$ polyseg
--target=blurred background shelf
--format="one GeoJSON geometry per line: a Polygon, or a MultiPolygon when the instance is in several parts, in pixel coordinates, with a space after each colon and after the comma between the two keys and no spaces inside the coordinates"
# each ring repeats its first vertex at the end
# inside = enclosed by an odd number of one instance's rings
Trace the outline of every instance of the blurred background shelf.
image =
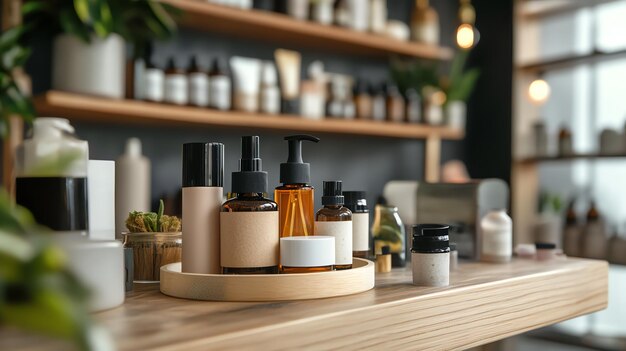
{"type": "Polygon", "coordinates": [[[413,124],[354,120],[329,119],[315,120],[307,119],[297,116],[256,114],[232,111],[223,111],[187,106],[179,106],[131,100],[115,100],[57,91],[51,91],[35,98],[35,105],[39,115],[62,116],[75,120],[128,124],[157,123],[175,125],[206,125],[226,127],[255,128],[292,131],[374,136],[413,139],[424,139],[433,138],[451,140],[461,140],[464,136],[464,131],[443,127],[413,124]]]}
{"type": "Polygon", "coordinates": [[[525,158],[518,160],[519,163],[530,164],[544,162],[562,162],[576,160],[586,160],[609,159],[617,159],[622,158],[626,159],[626,154],[574,154],[576,155],[562,156],[557,156],[535,157],[525,158]]]}
{"type": "Polygon", "coordinates": [[[164,2],[174,6],[182,11],[181,20],[183,26],[190,28],[279,44],[289,46],[308,47],[329,52],[347,53],[353,55],[382,56],[399,55],[438,60],[446,60],[452,57],[453,51],[449,48],[427,45],[414,42],[407,42],[369,33],[363,33],[335,26],[327,26],[308,21],[299,21],[282,14],[258,10],[244,10],[193,0],[163,0],[164,2]]]}

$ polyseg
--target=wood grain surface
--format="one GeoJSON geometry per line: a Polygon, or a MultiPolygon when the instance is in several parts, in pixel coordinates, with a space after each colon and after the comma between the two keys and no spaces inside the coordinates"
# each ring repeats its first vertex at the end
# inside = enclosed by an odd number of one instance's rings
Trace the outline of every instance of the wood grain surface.
{"type": "Polygon", "coordinates": [[[420,58],[439,60],[446,60],[451,58],[453,54],[452,49],[415,42],[397,40],[381,35],[364,32],[359,32],[342,27],[322,25],[311,21],[300,21],[279,13],[255,10],[244,10],[209,3],[205,1],[183,0],[161,0],[183,11],[182,24],[188,27],[243,38],[274,43],[282,47],[297,48],[307,47],[329,52],[334,52],[377,57],[395,55],[403,55],[420,58]]]}
{"type": "Polygon", "coordinates": [[[424,139],[432,136],[446,140],[458,140],[464,137],[463,131],[441,126],[430,126],[417,124],[335,119],[312,120],[297,116],[279,115],[269,115],[230,111],[221,111],[209,109],[132,100],[117,100],[56,91],[50,91],[35,98],[35,106],[39,116],[57,116],[77,120],[106,123],[133,124],[200,125],[243,128],[258,128],[276,130],[331,133],[417,139],[424,139]]]}
{"type": "MultiPolygon", "coordinates": [[[[122,307],[94,315],[112,334],[120,350],[324,350],[329,349],[352,350],[459,350],[484,344],[547,325],[606,308],[608,283],[608,264],[603,261],[569,259],[542,263],[529,260],[516,260],[509,264],[460,263],[458,270],[451,274],[451,286],[444,288],[422,288],[411,285],[411,272],[407,270],[394,270],[390,273],[377,274],[376,288],[360,294],[318,300],[254,303],[193,301],[171,298],[159,293],[157,285],[137,285],[122,307]]],[[[0,334],[0,345],[29,344],[22,339],[0,334]]],[[[50,349],[37,344],[31,349],[50,349]]]]}
{"type": "Polygon", "coordinates": [[[374,263],[364,259],[354,258],[353,269],[337,271],[297,274],[242,275],[201,274],[181,273],[181,263],[176,263],[161,267],[161,278],[160,291],[169,296],[199,300],[226,301],[279,301],[323,298],[348,295],[358,293],[372,289],[375,283],[374,263]]]}

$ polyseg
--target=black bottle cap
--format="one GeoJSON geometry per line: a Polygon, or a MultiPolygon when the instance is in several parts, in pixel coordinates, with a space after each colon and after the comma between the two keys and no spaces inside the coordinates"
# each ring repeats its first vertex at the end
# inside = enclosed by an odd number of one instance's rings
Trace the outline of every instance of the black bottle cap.
{"type": "Polygon", "coordinates": [[[344,197],[342,194],[342,181],[323,181],[323,188],[322,205],[344,205],[344,197]]]}
{"type": "Polygon", "coordinates": [[[197,60],[196,56],[192,56],[190,59],[190,62],[188,68],[188,72],[197,72],[201,71],[199,66],[197,60]]]}
{"type": "Polygon", "coordinates": [[[267,172],[262,172],[262,161],[260,157],[259,136],[242,136],[241,158],[239,162],[239,172],[232,172],[232,192],[237,194],[248,193],[267,193],[268,182],[267,177],[267,172]]]}
{"type": "Polygon", "coordinates": [[[384,255],[389,255],[391,253],[390,250],[390,246],[386,246],[388,245],[381,247],[381,254],[384,255]]]}
{"type": "Polygon", "coordinates": [[[449,238],[449,226],[442,224],[420,224],[412,226],[412,235],[413,239],[412,248],[412,252],[425,253],[442,253],[450,251],[449,238]]]}
{"type": "Polygon", "coordinates": [[[537,242],[535,244],[536,249],[546,249],[551,250],[556,249],[556,244],[553,243],[537,242]]]}
{"type": "Polygon", "coordinates": [[[300,113],[300,100],[297,98],[296,98],[288,100],[286,99],[281,99],[281,113],[285,114],[294,115],[299,115],[300,113]]]}
{"type": "Polygon", "coordinates": [[[218,57],[213,60],[210,73],[213,74],[218,74],[216,73],[227,75],[229,71],[228,70],[228,66],[223,58],[219,57],[218,57]]]}
{"type": "Polygon", "coordinates": [[[283,138],[288,141],[288,149],[289,147],[288,159],[286,163],[281,163],[280,168],[280,182],[284,184],[310,184],[310,163],[303,163],[302,152],[302,141],[306,141],[319,142],[320,139],[314,136],[308,135],[294,135],[283,138]]]}
{"type": "Polygon", "coordinates": [[[360,79],[354,87],[354,95],[366,94],[370,94],[370,89],[369,84],[365,81],[360,79]]]}
{"type": "Polygon", "coordinates": [[[389,83],[385,85],[385,90],[384,90],[387,96],[395,96],[400,95],[399,87],[391,83],[389,83]]]}
{"type": "Polygon", "coordinates": [[[197,142],[195,143],[187,143],[183,144],[183,159],[182,182],[182,187],[223,187],[224,171],[224,144],[220,143],[197,142]]]}
{"type": "Polygon", "coordinates": [[[457,244],[452,242],[450,242],[450,251],[456,251],[457,249],[457,244]]]}
{"type": "Polygon", "coordinates": [[[367,206],[366,193],[365,191],[343,191],[343,195],[345,200],[344,206],[351,210],[354,213],[366,213],[370,211],[367,206]]]}
{"type": "Polygon", "coordinates": [[[377,199],[377,203],[378,205],[387,206],[388,204],[388,203],[385,197],[381,195],[379,195],[377,199]]]}
{"type": "Polygon", "coordinates": [[[178,69],[177,68],[174,58],[169,58],[167,62],[166,69],[166,70],[170,71],[174,71],[178,69]]]}

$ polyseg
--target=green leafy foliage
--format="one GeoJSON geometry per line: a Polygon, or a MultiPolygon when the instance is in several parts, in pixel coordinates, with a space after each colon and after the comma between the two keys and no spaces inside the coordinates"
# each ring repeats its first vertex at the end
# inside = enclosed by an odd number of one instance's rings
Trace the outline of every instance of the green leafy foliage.
{"type": "Polygon", "coordinates": [[[401,90],[405,91],[410,88],[414,88],[422,95],[424,87],[431,86],[438,87],[446,93],[447,101],[467,101],[471,94],[480,75],[480,71],[477,67],[465,71],[465,66],[469,51],[458,51],[453,60],[448,74],[440,74],[441,66],[437,63],[417,61],[418,60],[408,61],[393,60],[391,66],[391,76],[401,90]]]}
{"type": "Polygon", "coordinates": [[[158,212],[148,212],[134,211],[130,212],[126,222],[126,226],[129,231],[133,233],[166,232],[178,232],[181,228],[181,221],[175,216],[164,215],[164,203],[161,199],[158,212]]]}
{"type": "Polygon", "coordinates": [[[0,323],[6,325],[54,337],[74,341],[79,349],[91,349],[89,333],[91,327],[85,304],[88,294],[85,288],[68,269],[63,251],[51,243],[49,236],[45,234],[45,229],[37,227],[32,215],[25,209],[11,204],[9,197],[4,191],[0,190],[0,323]]]}

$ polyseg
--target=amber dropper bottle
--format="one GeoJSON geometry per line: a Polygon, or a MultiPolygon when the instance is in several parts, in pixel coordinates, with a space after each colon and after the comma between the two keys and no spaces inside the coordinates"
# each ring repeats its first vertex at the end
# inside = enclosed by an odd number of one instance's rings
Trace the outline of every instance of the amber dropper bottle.
{"type": "Polygon", "coordinates": [[[309,236],[314,234],[314,189],[310,184],[310,163],[303,163],[302,152],[302,141],[306,141],[319,142],[319,138],[308,135],[294,135],[283,138],[288,141],[289,150],[287,162],[280,165],[280,181],[283,185],[276,188],[274,194],[274,198],[279,207],[279,213],[280,237],[301,236],[309,236]]]}
{"type": "Polygon", "coordinates": [[[222,205],[220,220],[220,242],[221,246],[220,255],[221,263],[224,274],[278,274],[279,252],[278,204],[263,196],[267,191],[267,172],[262,172],[258,136],[243,136],[242,141],[242,154],[239,164],[240,172],[232,172],[232,191],[237,196],[222,205]]]}
{"type": "Polygon", "coordinates": [[[344,197],[342,194],[342,181],[324,181],[323,184],[322,208],[316,213],[315,224],[315,235],[326,235],[335,237],[335,269],[339,270],[352,269],[352,212],[346,207],[344,207],[344,197]]]}

